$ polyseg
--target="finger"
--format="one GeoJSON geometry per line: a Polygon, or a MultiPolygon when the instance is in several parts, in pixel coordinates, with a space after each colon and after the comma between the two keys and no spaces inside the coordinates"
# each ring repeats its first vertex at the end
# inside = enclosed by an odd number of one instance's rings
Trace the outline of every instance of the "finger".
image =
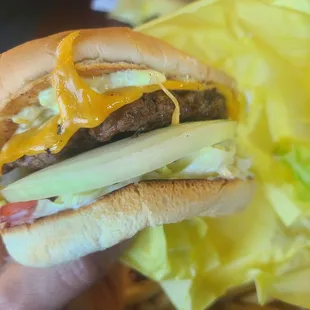
{"type": "Polygon", "coordinates": [[[73,262],[45,269],[24,267],[16,263],[9,263],[4,269],[0,277],[0,309],[24,309],[39,310],[44,309],[51,310],[63,308],[67,303],[86,289],[93,283],[104,275],[115,261],[118,259],[124,249],[129,245],[125,242],[103,252],[95,253],[73,262]]]}
{"type": "Polygon", "coordinates": [[[1,266],[5,263],[6,259],[8,256],[8,254],[2,240],[2,238],[0,238],[0,266],[1,266]]]}
{"type": "Polygon", "coordinates": [[[98,309],[120,310],[124,309],[125,292],[126,286],[126,282],[128,275],[128,270],[123,264],[117,263],[118,264],[113,264],[113,266],[106,275],[94,284],[87,290],[80,295],[69,303],[63,310],[100,310],[98,309]]]}

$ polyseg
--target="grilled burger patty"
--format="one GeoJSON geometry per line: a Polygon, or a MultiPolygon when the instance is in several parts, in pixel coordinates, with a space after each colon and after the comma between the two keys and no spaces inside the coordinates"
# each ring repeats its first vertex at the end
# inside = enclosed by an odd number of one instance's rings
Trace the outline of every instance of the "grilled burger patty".
{"type": "MultiPolygon", "coordinates": [[[[48,149],[44,153],[33,156],[25,156],[12,163],[8,164],[3,167],[3,174],[17,167],[26,167],[32,170],[39,170],[65,159],[114,141],[140,133],[162,128],[170,125],[173,112],[175,107],[170,98],[161,90],[152,93],[146,94],[136,101],[112,113],[102,124],[95,128],[91,129],[82,129],[77,132],[62,151],[56,154],[51,154],[48,149]]],[[[182,122],[221,119],[227,119],[226,98],[214,89],[202,91],[174,91],[170,92],[176,97],[180,105],[180,121],[182,122]]]]}

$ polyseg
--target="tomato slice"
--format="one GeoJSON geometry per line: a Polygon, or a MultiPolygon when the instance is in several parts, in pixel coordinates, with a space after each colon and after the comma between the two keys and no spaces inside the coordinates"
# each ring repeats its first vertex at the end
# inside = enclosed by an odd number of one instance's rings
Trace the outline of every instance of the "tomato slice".
{"type": "Polygon", "coordinates": [[[13,203],[9,203],[5,205],[0,208],[0,216],[3,217],[9,217],[22,211],[31,211],[31,209],[34,210],[38,203],[37,199],[32,201],[24,202],[13,203]]]}

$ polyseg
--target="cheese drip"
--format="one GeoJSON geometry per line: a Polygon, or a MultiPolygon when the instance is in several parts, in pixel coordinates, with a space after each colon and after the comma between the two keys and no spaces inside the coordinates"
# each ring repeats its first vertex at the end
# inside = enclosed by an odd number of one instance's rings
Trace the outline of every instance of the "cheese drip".
{"type": "MultiPolygon", "coordinates": [[[[197,82],[189,82],[169,80],[159,85],[153,85],[138,87],[126,87],[119,89],[114,89],[101,94],[93,90],[77,73],[73,60],[73,43],[79,33],[73,32],[63,39],[60,43],[57,49],[57,62],[52,74],[52,85],[55,90],[56,94],[57,103],[59,107],[60,114],[53,117],[44,124],[13,136],[3,148],[0,154],[0,174],[4,164],[12,162],[26,155],[31,156],[45,152],[58,153],[65,147],[71,137],[81,128],[93,128],[98,126],[112,113],[125,105],[132,103],[142,97],[144,93],[150,93],[161,89],[172,90],[183,90],[198,91],[220,87],[229,102],[227,107],[233,107],[237,104],[235,97],[231,91],[218,85],[212,84],[205,85],[197,82]]],[[[176,107],[173,119],[173,123],[178,123],[179,115],[179,108],[178,103],[170,96],[176,107]]],[[[167,90],[165,94],[170,94],[167,90]]]]}

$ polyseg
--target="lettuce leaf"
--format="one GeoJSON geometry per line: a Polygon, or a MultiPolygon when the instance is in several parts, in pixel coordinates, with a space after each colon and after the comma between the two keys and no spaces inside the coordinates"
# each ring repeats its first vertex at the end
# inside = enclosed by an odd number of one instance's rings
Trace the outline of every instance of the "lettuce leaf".
{"type": "Polygon", "coordinates": [[[200,178],[213,178],[220,177],[228,179],[237,178],[244,178],[248,177],[250,173],[251,161],[250,159],[245,159],[238,157],[235,142],[231,141],[226,141],[222,143],[211,147],[206,147],[195,153],[174,162],[162,168],[143,176],[143,179],[149,179],[153,178],[162,179],[171,179],[169,178],[177,179],[200,178]]]}

